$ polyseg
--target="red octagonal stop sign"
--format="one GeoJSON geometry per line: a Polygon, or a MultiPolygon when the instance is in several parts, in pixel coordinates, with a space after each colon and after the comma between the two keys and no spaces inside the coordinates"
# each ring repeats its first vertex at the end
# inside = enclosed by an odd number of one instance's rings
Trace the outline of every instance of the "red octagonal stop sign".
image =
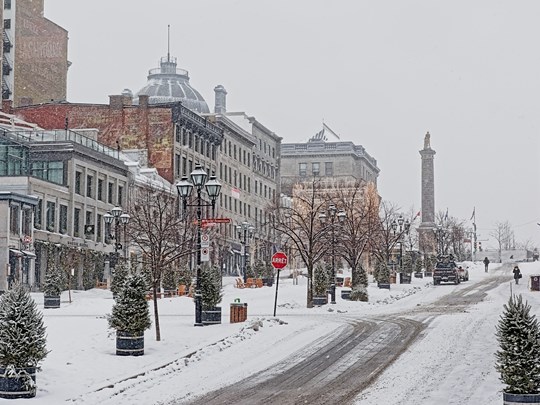
{"type": "Polygon", "coordinates": [[[286,254],[282,252],[277,252],[272,256],[271,260],[272,266],[276,269],[280,269],[284,268],[287,264],[288,263],[288,259],[286,254]]]}

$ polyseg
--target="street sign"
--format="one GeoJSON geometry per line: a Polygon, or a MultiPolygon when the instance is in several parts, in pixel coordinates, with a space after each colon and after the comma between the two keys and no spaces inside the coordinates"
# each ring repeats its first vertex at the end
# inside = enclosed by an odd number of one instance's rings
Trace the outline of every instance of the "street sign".
{"type": "Polygon", "coordinates": [[[209,248],[201,248],[201,262],[206,262],[210,260],[209,257],[209,248]]]}
{"type": "Polygon", "coordinates": [[[205,233],[204,233],[202,234],[201,235],[201,247],[203,248],[207,248],[210,246],[210,242],[209,235],[205,233]]]}
{"type": "Polygon", "coordinates": [[[215,223],[219,224],[226,223],[230,223],[232,219],[228,218],[205,218],[207,219],[202,219],[201,221],[203,225],[206,224],[215,223]]]}
{"type": "Polygon", "coordinates": [[[276,269],[281,269],[285,267],[287,265],[288,261],[287,255],[283,252],[277,252],[272,256],[271,260],[272,266],[276,269]]]}

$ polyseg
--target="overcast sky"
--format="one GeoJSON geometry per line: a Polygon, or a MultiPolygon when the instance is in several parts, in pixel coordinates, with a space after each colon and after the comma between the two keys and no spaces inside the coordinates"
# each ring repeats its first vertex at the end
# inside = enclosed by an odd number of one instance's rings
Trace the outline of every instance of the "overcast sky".
{"type": "MultiPolygon", "coordinates": [[[[468,221],[475,206],[479,240],[486,240],[497,221],[509,221],[514,227],[517,241],[533,240],[540,248],[540,155],[538,135],[540,127],[540,54],[538,50],[540,3],[536,1],[486,1],[242,0],[113,0],[45,0],[45,16],[69,31],[69,51],[68,102],[108,103],[108,96],[129,88],[135,93],[145,85],[148,69],[158,67],[159,58],[167,55],[167,25],[171,24],[171,55],[178,57],[178,67],[189,70],[191,83],[203,96],[213,111],[215,86],[221,84],[228,90],[227,110],[248,112],[288,142],[304,141],[322,128],[322,120],[344,139],[362,145],[378,162],[380,173],[378,184],[382,198],[394,202],[407,211],[420,208],[420,151],[426,131],[431,132],[431,146],[435,151],[435,201],[437,210],[468,221]]],[[[484,247],[494,243],[483,241],[484,247]]]]}

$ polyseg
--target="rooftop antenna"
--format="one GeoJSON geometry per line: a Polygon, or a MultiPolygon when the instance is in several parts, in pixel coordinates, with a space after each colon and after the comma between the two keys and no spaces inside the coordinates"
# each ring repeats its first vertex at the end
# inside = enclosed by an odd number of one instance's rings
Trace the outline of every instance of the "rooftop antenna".
{"type": "Polygon", "coordinates": [[[170,62],[170,24],[168,24],[168,41],[167,58],[167,62],[170,62]]]}

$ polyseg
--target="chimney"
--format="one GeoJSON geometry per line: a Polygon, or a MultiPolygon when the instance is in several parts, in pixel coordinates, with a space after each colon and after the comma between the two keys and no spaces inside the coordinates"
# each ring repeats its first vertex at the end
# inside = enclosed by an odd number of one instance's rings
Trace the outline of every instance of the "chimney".
{"type": "Polygon", "coordinates": [[[144,109],[148,108],[149,104],[149,96],[147,95],[139,95],[139,106],[144,109]]]}
{"type": "Polygon", "coordinates": [[[130,106],[132,105],[132,101],[133,95],[130,89],[124,89],[122,93],[122,102],[124,106],[130,106]]]}
{"type": "Polygon", "coordinates": [[[215,94],[215,105],[214,112],[217,114],[222,114],[226,113],[226,98],[227,92],[223,86],[219,85],[214,88],[215,94]]]}
{"type": "Polygon", "coordinates": [[[122,109],[123,107],[123,96],[121,95],[110,95],[109,98],[109,104],[111,109],[122,109]]]}

